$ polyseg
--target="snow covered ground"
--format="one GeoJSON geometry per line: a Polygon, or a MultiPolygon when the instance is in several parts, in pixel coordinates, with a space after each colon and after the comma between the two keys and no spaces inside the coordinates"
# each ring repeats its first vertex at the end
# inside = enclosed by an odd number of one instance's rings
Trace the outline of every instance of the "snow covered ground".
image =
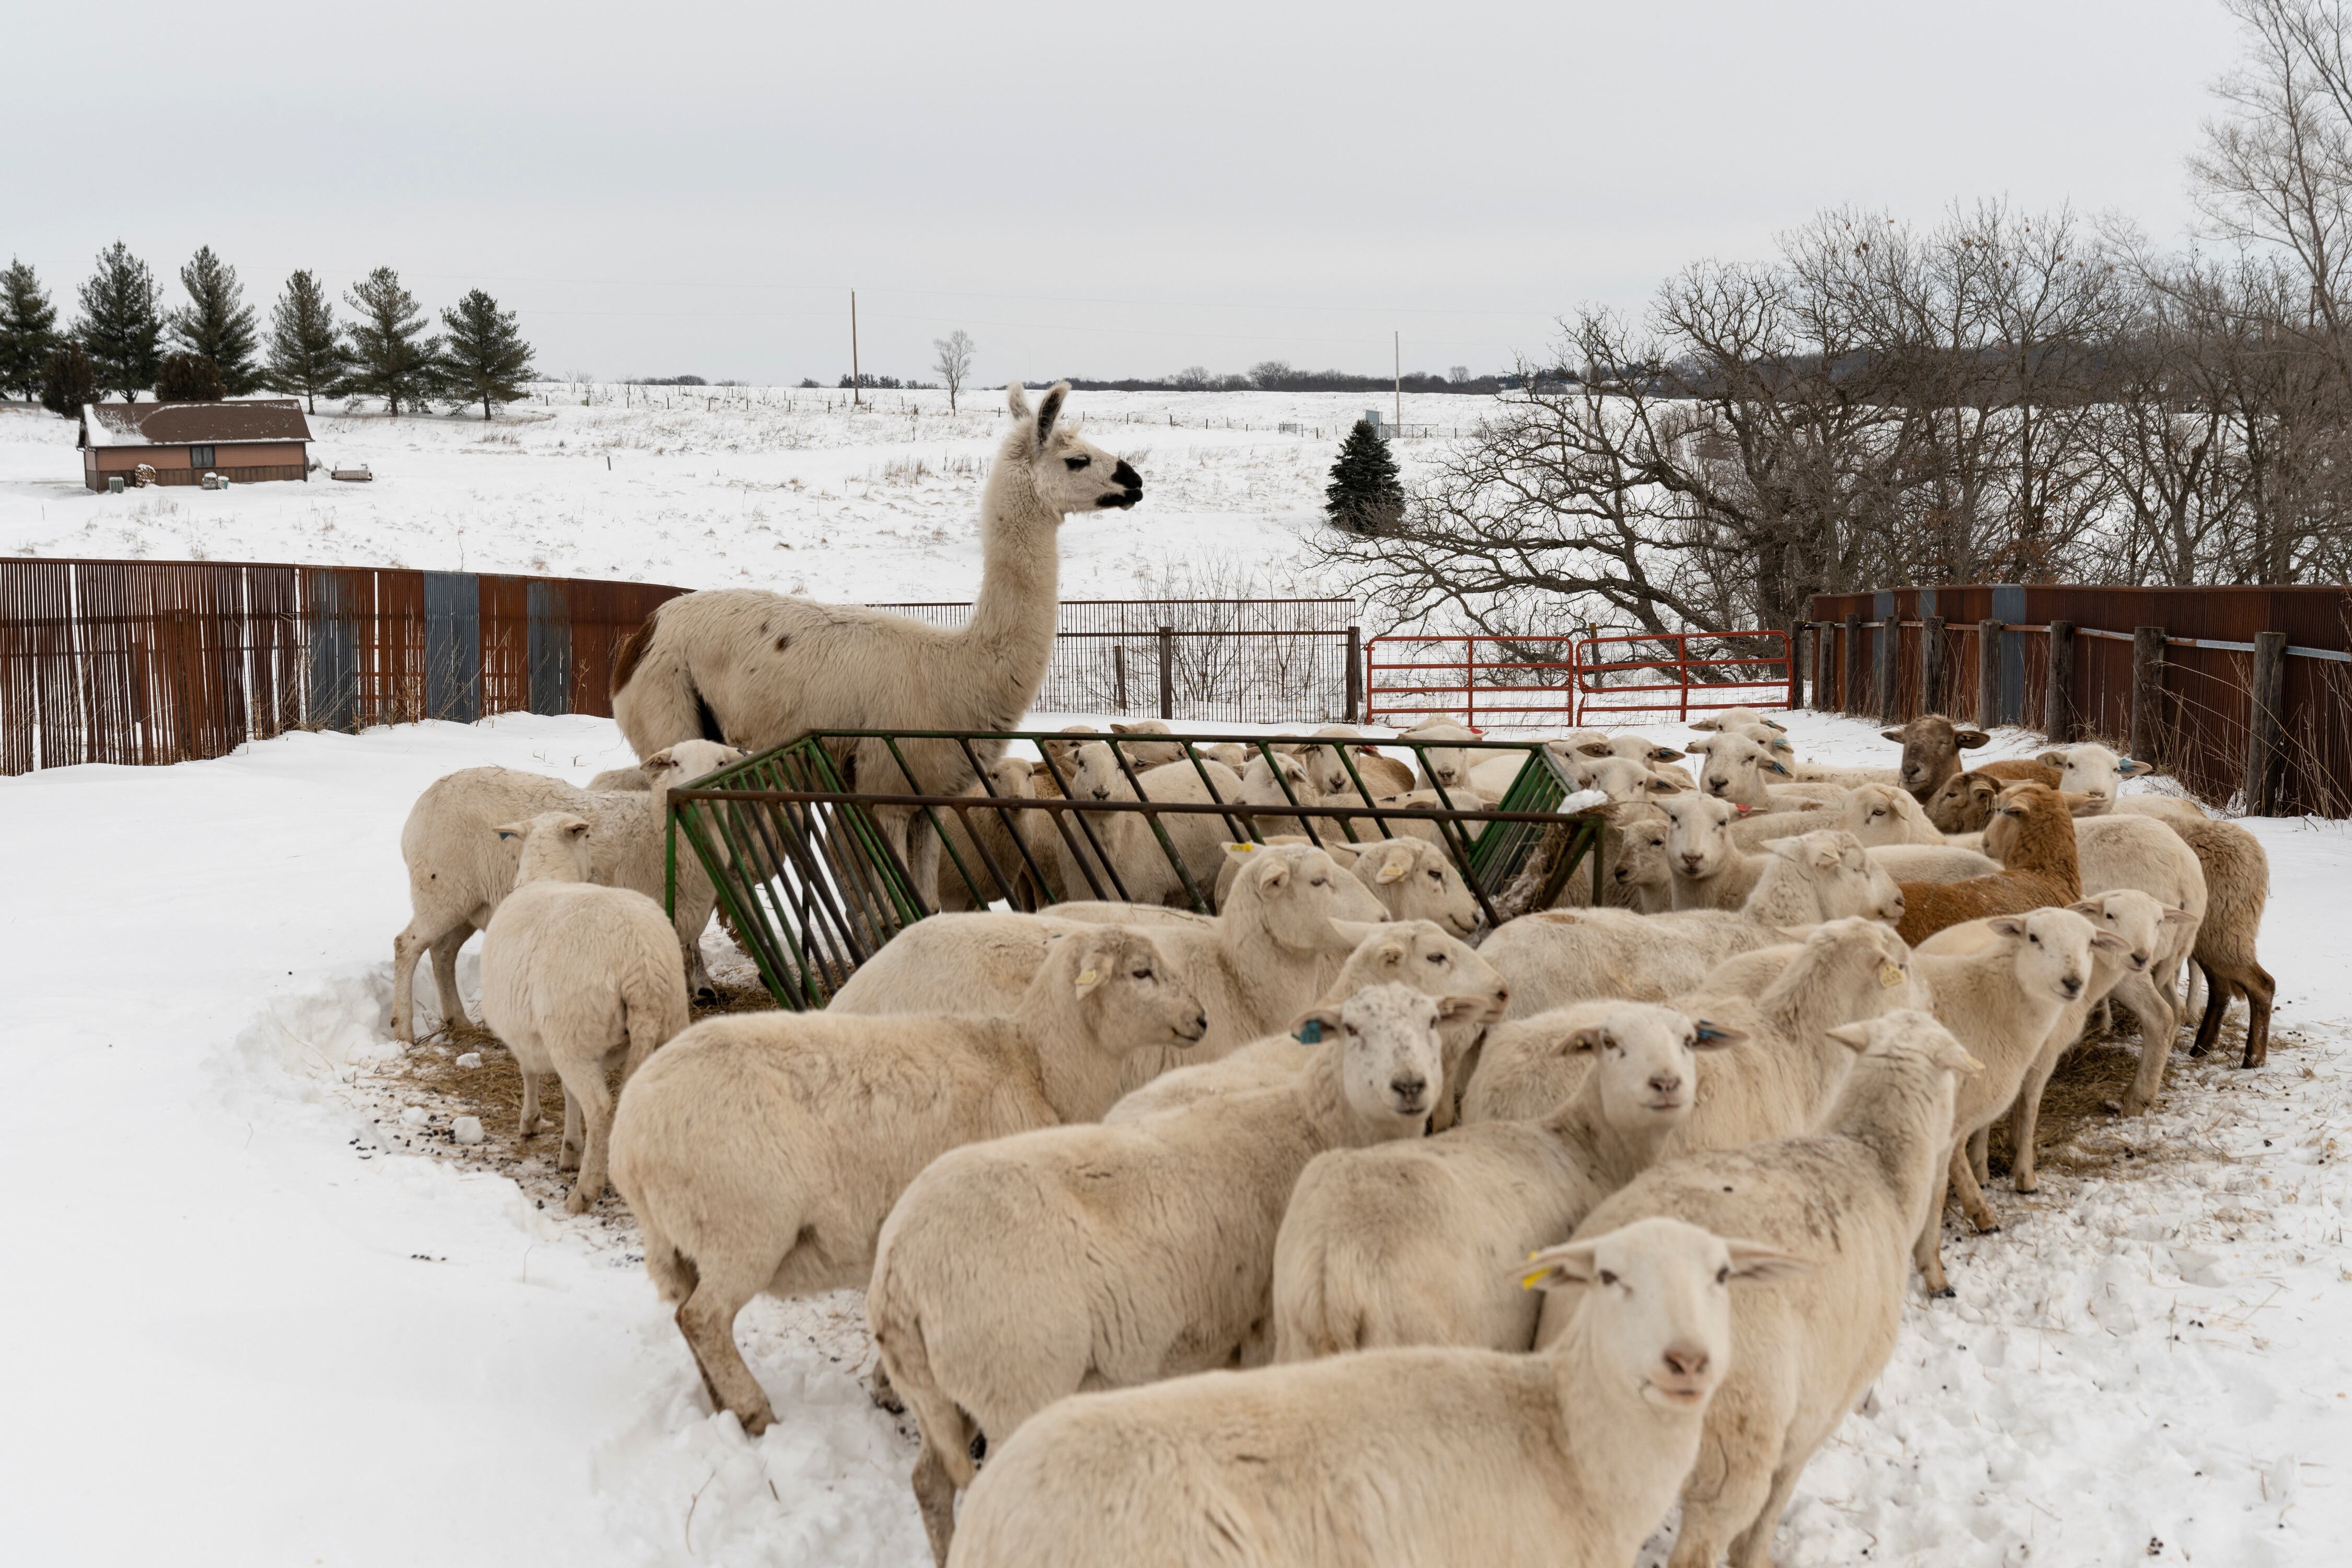
{"type": "MultiPolygon", "coordinates": [[[[594,387],[584,407],[577,389],[555,388],[486,425],[479,417],[319,414],[313,458],[372,468],[373,483],[263,483],[215,493],[178,487],[95,496],[83,488],[74,424],[20,405],[0,407],[0,553],[364,564],[623,578],[698,587],[751,585],[861,601],[968,600],[978,583],[977,500],[1003,422],[1003,390],[971,389],[951,417],[943,393],[875,392],[858,411],[831,390],[594,387]]],[[[1312,586],[1299,536],[1318,516],[1340,432],[1379,397],[1343,394],[1079,394],[1070,402],[1094,440],[1130,458],[1146,479],[1146,500],[1132,512],[1076,518],[1063,531],[1063,597],[1076,599],[1305,591],[1312,586]],[[1221,560],[1261,574],[1256,586],[1217,584],[1206,568],[1221,560]]],[[[1423,395],[1404,401],[1404,421],[1466,430],[1491,405],[1485,397],[1423,395]]],[[[1429,441],[1396,444],[1408,474],[1429,441]]]]}
{"type": "MultiPolygon", "coordinates": [[[[741,1337],[782,1418],[757,1443],[708,1409],[688,1357],[636,1261],[624,1206],[566,1220],[544,1168],[502,1175],[455,1156],[443,1114],[388,1073],[388,946],[407,911],[396,835],[415,793],[445,771],[493,762],[583,779],[625,755],[611,725],[586,718],[511,718],[346,735],[294,733],[209,763],[155,769],[74,768],[0,781],[0,856],[16,889],[4,933],[10,1085],[0,1100],[0,1182],[19,1198],[9,1287],[0,1294],[0,1538],[21,1563],[920,1564],[929,1561],[904,1480],[914,1449],[904,1425],[872,1407],[857,1374],[867,1355],[855,1295],[747,1310],[741,1337]]],[[[2282,995],[2268,1070],[2176,1059],[2168,1098],[2147,1121],[2090,1125],[2084,1169],[2046,1165],[2040,1194],[1992,1191],[2003,1231],[1947,1240],[1958,1299],[1911,1306],[1899,1350],[1872,1400],[1811,1467],[1780,1541],[1783,1564],[2333,1564],[2352,1530],[2352,1275],[2344,1246],[2352,995],[2340,934],[2352,842],[2340,826],[2253,822],[2273,857],[2274,891],[2262,946],[2282,995]]],[[[1800,750],[1844,761],[1883,760],[1888,749],[1859,723],[1800,715],[1800,750]]]]}

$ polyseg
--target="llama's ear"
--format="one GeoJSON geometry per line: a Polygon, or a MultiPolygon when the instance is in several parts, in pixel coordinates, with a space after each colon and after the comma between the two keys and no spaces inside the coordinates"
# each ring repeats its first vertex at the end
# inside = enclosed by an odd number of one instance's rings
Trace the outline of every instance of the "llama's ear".
{"type": "Polygon", "coordinates": [[[1012,417],[1018,423],[1025,424],[1032,418],[1032,409],[1025,394],[1025,389],[1021,382],[1015,381],[1007,385],[1007,405],[1012,417]]]}
{"type": "Polygon", "coordinates": [[[1037,439],[1041,444],[1049,438],[1061,414],[1069,388],[1067,382],[1057,383],[1045,394],[1035,417],[1037,439]]]}

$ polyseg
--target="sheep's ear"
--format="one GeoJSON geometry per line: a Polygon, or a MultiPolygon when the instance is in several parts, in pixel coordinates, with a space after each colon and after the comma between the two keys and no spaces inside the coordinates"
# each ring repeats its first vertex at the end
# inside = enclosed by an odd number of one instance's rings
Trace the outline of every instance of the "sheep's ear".
{"type": "Polygon", "coordinates": [[[516,822],[495,826],[493,830],[499,840],[520,839],[526,837],[529,826],[527,822],[516,822]]]}
{"type": "Polygon", "coordinates": [[[1686,744],[1684,749],[1684,755],[1707,755],[1711,741],[1705,739],[1686,744]]]}
{"type": "Polygon", "coordinates": [[[574,839],[583,839],[588,837],[591,831],[591,825],[585,821],[574,820],[562,829],[565,837],[574,839]]]}
{"type": "Polygon", "coordinates": [[[1991,934],[2000,937],[2020,937],[2025,934],[2027,928],[2026,923],[2022,919],[2013,916],[2000,916],[1988,920],[1986,928],[1991,934]]]}
{"type": "Polygon", "coordinates": [[[1061,415],[1069,389],[1066,381],[1055,384],[1045,395],[1035,416],[1036,437],[1041,444],[1049,438],[1061,415]]]}
{"type": "Polygon", "coordinates": [[[1767,743],[1767,749],[1775,752],[1787,753],[1793,757],[1794,751],[1793,744],[1784,737],[1777,736],[1767,743]]]}
{"type": "Polygon", "coordinates": [[[1391,862],[1382,866],[1375,875],[1375,882],[1381,884],[1389,884],[1402,879],[1406,873],[1406,868],[1401,864],[1391,862]]]}
{"type": "Polygon", "coordinates": [[[1593,1025],[1581,1027],[1570,1032],[1560,1041],[1559,1053],[1564,1056],[1596,1053],[1608,1042],[1609,1035],[1605,1026],[1593,1025]]]}
{"type": "Polygon", "coordinates": [[[1677,795],[1685,792],[1683,786],[1673,779],[1652,773],[1645,786],[1650,793],[1659,795],[1677,795]]]}
{"type": "Polygon", "coordinates": [[[1973,1074],[1986,1070],[1986,1064],[1975,1057],[1955,1039],[1948,1039],[1937,1043],[1933,1051],[1931,1058],[1937,1065],[1959,1073],[1973,1074]]]}
{"type": "Polygon", "coordinates": [[[2190,923],[2194,918],[2187,911],[2179,908],[2166,907],[2162,911],[2159,921],[2160,925],[2170,926],[2190,923]]]}
{"type": "Polygon", "coordinates": [[[1409,953],[1409,943],[1402,938],[1381,943],[1380,947],[1372,951],[1370,957],[1381,966],[1387,968],[1395,968],[1402,964],[1409,953]]]}
{"type": "Polygon", "coordinates": [[[1015,421],[1025,424],[1032,418],[1032,411],[1022,382],[1016,381],[1007,384],[1007,405],[1009,412],[1015,421]]]}
{"type": "Polygon", "coordinates": [[[1744,1030],[1702,1018],[1693,1020],[1695,1035],[1691,1048],[1695,1050],[1724,1049],[1745,1042],[1751,1037],[1744,1030]]]}
{"type": "Polygon", "coordinates": [[[2137,777],[2150,774],[2156,771],[2153,764],[2128,757],[2125,757],[2118,760],[2117,770],[2121,777],[2137,777]]]}
{"type": "Polygon", "coordinates": [[[1140,732],[1137,727],[1123,723],[1113,721],[1109,726],[1111,732],[1118,734],[1124,734],[1140,732]]]}
{"type": "Polygon", "coordinates": [[[2048,750],[2037,755],[2034,760],[2041,765],[2063,771],[2069,762],[2065,752],[2056,750],[2048,750]]]}
{"type": "Polygon", "coordinates": [[[1792,836],[1765,840],[1762,846],[1764,852],[1792,860],[1801,860],[1806,848],[1800,837],[1792,836]]]}
{"type": "Polygon", "coordinates": [[[1760,767],[1785,777],[1794,777],[1789,768],[1776,759],[1767,757],[1759,763],[1760,767]]]}
{"type": "Polygon", "coordinates": [[[1849,1023],[1824,1031],[1826,1037],[1848,1047],[1858,1055],[1867,1051],[1871,1037],[1868,1026],[1864,1023],[1849,1023]]]}
{"type": "Polygon", "coordinates": [[[1724,1243],[1730,1255],[1730,1272],[1733,1279],[1752,1283],[1767,1283],[1801,1277],[1814,1270],[1813,1263],[1766,1245],[1744,1240],[1724,1238],[1724,1243]]]}
{"type": "Polygon", "coordinates": [[[677,765],[674,748],[664,748],[644,757],[640,763],[641,769],[648,773],[667,770],[677,765]]]}
{"type": "Polygon", "coordinates": [[[2128,952],[2131,944],[2115,931],[2096,931],[2090,939],[2090,946],[2110,952],[2128,952]]]}
{"type": "Polygon", "coordinates": [[[1684,754],[1672,748],[1661,745],[1651,748],[1647,754],[1648,760],[1654,763],[1675,763],[1684,754]]]}
{"type": "Polygon", "coordinates": [[[2092,919],[2104,919],[2105,910],[2095,900],[2087,899],[2064,906],[2067,910],[2092,919]]]}
{"type": "Polygon", "coordinates": [[[1340,1013],[1337,1007],[1320,1007],[1302,1014],[1292,1022],[1287,1032],[1297,1040],[1308,1045],[1318,1044],[1328,1037],[1337,1037],[1342,1026],[1340,1013]]]}
{"type": "Polygon", "coordinates": [[[1962,749],[1971,749],[1979,748],[1989,743],[1991,738],[1988,733],[1979,730],[1956,730],[1955,734],[1956,744],[1962,749]]]}
{"type": "Polygon", "coordinates": [[[1438,1021],[1442,1024],[1458,1023],[1465,1019],[1485,1019],[1491,1016],[1494,1005],[1491,997],[1470,995],[1450,995],[1437,1000],[1438,1021]]]}
{"type": "Polygon", "coordinates": [[[1514,1272],[1523,1289],[1550,1290],[1569,1289],[1594,1283],[1598,1279],[1597,1239],[1566,1243],[1531,1253],[1525,1263],[1516,1267],[1514,1272]]]}
{"type": "Polygon", "coordinates": [[[1814,864],[1825,869],[1843,863],[1845,849],[1849,847],[1832,841],[1819,845],[1814,851],[1814,864]]]}
{"type": "Polygon", "coordinates": [[[1710,718],[1689,722],[1688,728],[1705,731],[1712,731],[1719,729],[1719,721],[1710,718]]]}
{"type": "Polygon", "coordinates": [[[1766,716],[1759,721],[1767,727],[1778,731],[1786,733],[1787,726],[1766,716]]]}
{"type": "Polygon", "coordinates": [[[1906,738],[1905,732],[1901,730],[1882,730],[1882,738],[1886,741],[1900,743],[1905,742],[1906,738]]]}
{"type": "MultiPolygon", "coordinates": [[[[1585,742],[1575,748],[1576,753],[1588,757],[1597,759],[1605,757],[1612,754],[1606,742],[1585,742]]],[[[1670,757],[1675,754],[1669,752],[1670,757]]]]}

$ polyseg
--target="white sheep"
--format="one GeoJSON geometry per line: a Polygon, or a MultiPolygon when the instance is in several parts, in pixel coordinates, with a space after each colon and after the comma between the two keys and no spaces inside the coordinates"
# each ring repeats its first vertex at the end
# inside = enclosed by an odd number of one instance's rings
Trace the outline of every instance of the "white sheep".
{"type": "MultiPolygon", "coordinates": [[[[1402,983],[1432,996],[1475,994],[1489,998],[1492,1017],[1500,1019],[1510,994],[1499,973],[1473,950],[1425,919],[1379,926],[1351,952],[1321,998],[1321,1005],[1333,1006],[1370,985],[1402,983]]],[[[1230,1092],[1276,1086],[1295,1077],[1314,1055],[1318,1045],[1287,1033],[1266,1036],[1215,1060],[1174,1068],[1123,1097],[1102,1119],[1108,1125],[1129,1122],[1230,1092]]],[[[1457,1086],[1474,1068],[1478,1041],[1490,1019],[1481,1018],[1443,1028],[1445,1090],[1432,1119],[1438,1130],[1453,1125],[1457,1086]]]]}
{"type": "MultiPolygon", "coordinates": [[[[1229,816],[1222,813],[1173,813],[1159,816],[1156,834],[1151,815],[1141,812],[1087,813],[1092,841],[1071,813],[1068,840],[1055,833],[1063,891],[1076,896],[1096,886],[1105,897],[1116,898],[1122,888],[1128,901],[1190,906],[1184,876],[1204,898],[1213,885],[1226,844],[1249,817],[1237,810],[1229,816]],[[1169,857],[1171,847],[1184,871],[1169,857]]],[[[1244,782],[1221,763],[1177,762],[1141,771],[1122,768],[1108,743],[1092,740],[1076,747],[1070,798],[1170,803],[1210,803],[1213,799],[1236,803],[1244,797],[1244,782]]]]}
{"type": "Polygon", "coordinates": [[[673,928],[658,904],[635,890],[591,884],[593,826],[575,816],[549,812],[494,829],[499,837],[520,844],[515,889],[489,919],[480,963],[485,1022],[514,1055],[524,1089],[518,1132],[529,1138],[541,1125],[540,1087],[544,1073],[555,1071],[564,1089],[565,1123],[558,1169],[579,1168],[580,1175],[563,1207],[575,1215],[593,1205],[604,1193],[612,1104],[605,1076],[608,1062],[622,1058],[624,1084],[656,1049],[688,1025],[689,1007],[673,928]]]}
{"type": "MultiPolygon", "coordinates": [[[[1591,757],[1573,753],[1561,759],[1561,768],[1579,790],[1599,790],[1612,802],[1626,804],[1646,801],[1663,802],[1683,792],[1685,786],[1659,773],[1649,763],[1612,754],[1591,757]]],[[[1482,792],[1499,799],[1515,775],[1521,759],[1512,756],[1510,773],[1487,775],[1474,769],[1474,777],[1482,792]],[[1500,786],[1490,789],[1486,786],[1498,777],[1500,786]]]]}
{"type": "MultiPolygon", "coordinates": [[[[1923,1220],[1957,1093],[1954,1081],[1979,1071],[1975,1058],[1928,1015],[1911,1009],[1832,1032],[1860,1054],[1820,1130],[1774,1142],[1664,1160],[1598,1206],[1578,1233],[1594,1239],[1663,1217],[1760,1237],[1811,1264],[1811,1272],[1778,1289],[1734,1297],[1731,1363],[1706,1413],[1701,1459],[1685,1482],[1670,1568],[1714,1568],[1727,1548],[1739,1568],[1769,1564],[1773,1532],[1807,1462],[1862,1398],[1895,1348],[1904,1299],[1904,1248],[1923,1220]]],[[[1568,1316],[1547,1302],[1543,1330],[1564,1331],[1568,1316]]]]}
{"type": "MultiPolygon", "coordinates": [[[[1777,946],[1733,958],[1669,1005],[1748,1036],[1747,1044],[1702,1063],[1692,1121],[1676,1138],[1676,1148],[1724,1147],[1800,1131],[1825,1106],[1845,1068],[1846,1056],[1824,1037],[1830,1027],[1930,1001],[1900,936],[1876,921],[1852,917],[1822,924],[1799,943],[1777,946]]],[[[1559,1049],[1557,1028],[1541,1026],[1568,1015],[1556,1013],[1489,1029],[1462,1098],[1465,1124],[1542,1117],[1580,1087],[1584,1061],[1559,1049]]]]}
{"type": "MultiPolygon", "coordinates": [[[[1672,824],[1661,807],[1651,804],[1611,807],[1606,816],[1601,844],[1603,858],[1602,905],[1655,914],[1672,908],[1673,884],[1666,850],[1672,824]]],[[[1593,903],[1590,871],[1580,868],[1570,875],[1554,901],[1553,908],[1588,908],[1593,903]]]]}
{"type": "MultiPolygon", "coordinates": [[[[1437,847],[1419,838],[1370,839],[1352,845],[1326,837],[1322,847],[1372,894],[1389,919],[1400,921],[1434,920],[1465,937],[1476,931],[1481,910],[1448,856],[1437,847]]],[[[1227,847],[1227,859],[1218,877],[1216,894],[1221,907],[1234,877],[1261,845],[1254,843],[1227,847]]],[[[1308,842],[1302,836],[1282,835],[1265,840],[1265,845],[1300,845],[1308,842]]],[[[1343,918],[1377,920],[1380,916],[1349,914],[1343,918]]]]}
{"type": "Polygon", "coordinates": [[[1421,743],[1425,749],[1415,752],[1417,787],[1425,791],[1442,788],[1450,794],[1469,788],[1473,761],[1486,759],[1491,753],[1465,750],[1463,743],[1481,740],[1481,731],[1449,720],[1425,720],[1399,734],[1400,741],[1421,743]]]}
{"type": "MultiPolygon", "coordinates": [[[[1272,1031],[1319,996],[1330,975],[1374,927],[1335,916],[1341,900],[1366,898],[1366,890],[1318,848],[1287,847],[1260,851],[1215,920],[1151,927],[1172,973],[1199,996],[1210,1017],[1209,1034],[1185,1059],[1211,1060],[1272,1031]]],[[[1058,935],[1093,929],[1083,922],[1013,912],[930,916],[900,931],[835,994],[826,1010],[835,1015],[968,1011],[1005,1012],[1019,1003],[1058,935]]],[[[1134,1065],[1131,1089],[1174,1062],[1149,1052],[1134,1065]]]]}
{"type": "Polygon", "coordinates": [[[1327,725],[1315,731],[1316,737],[1331,742],[1287,742],[1272,746],[1275,752],[1297,757],[1308,770],[1312,785],[1324,798],[1338,804],[1362,805],[1367,791],[1371,797],[1410,792],[1413,786],[1413,770],[1381,754],[1370,743],[1346,743],[1362,741],[1354,729],[1345,725],[1327,725]]]}
{"type": "MultiPolygon", "coordinates": [[[[595,794],[548,776],[494,767],[462,770],[437,780],[421,794],[404,825],[400,842],[409,880],[413,918],[394,941],[392,1033],[399,1040],[414,1040],[414,981],[419,957],[429,952],[440,1014],[445,1022],[460,1023],[466,1016],[456,977],[457,952],[475,931],[483,930],[514,886],[521,841],[498,837],[497,827],[555,810],[589,821],[594,880],[663,900],[667,880],[666,828],[668,790],[740,758],[743,753],[712,742],[690,740],[646,757],[649,789],[595,794]]],[[[676,929],[683,972],[694,994],[717,996],[698,946],[717,898],[698,858],[682,846],[677,860],[676,929]]]]}
{"type": "Polygon", "coordinates": [[[1648,736],[1632,731],[1610,737],[1599,731],[1575,731],[1559,741],[1546,742],[1552,750],[1570,750],[1586,758],[1614,756],[1652,765],[1677,763],[1684,753],[1676,748],[1668,747],[1648,736]]]}
{"type": "Polygon", "coordinates": [[[1987,1067],[1960,1088],[1946,1165],[1948,1174],[1936,1183],[1935,1199],[1915,1245],[1915,1261],[1930,1293],[1952,1295],[1940,1258],[1941,1218],[1948,1185],[1956,1188],[1964,1212],[1980,1231],[1999,1224],[1975,1179],[1965,1152],[1968,1142],[2011,1105],[2062,1012],[2090,988],[2093,949],[2125,950],[2128,944],[2072,910],[2051,908],[1990,918],[1982,923],[1989,940],[1975,951],[1959,953],[1915,952],[1914,966],[1932,994],[1934,1015],[1987,1067]]]}
{"type": "Polygon", "coordinates": [[[1045,1405],[1084,1388],[1122,1387],[1268,1358],[1269,1296],[1276,1235],[1300,1169],[1323,1151],[1420,1135],[1441,1091],[1439,1023],[1487,1009],[1486,997],[1434,999],[1399,984],[1383,984],[1307,1016],[1326,1040],[1291,1084],[1219,1099],[1129,1125],[1055,1128],[948,1152],[910,1184],[882,1229],[866,1306],[884,1369],[923,1433],[912,1484],[938,1560],[947,1562],[955,1491],[971,1483],[973,1437],[1001,1445],[1045,1405]]]}
{"type": "Polygon", "coordinates": [[[1903,898],[1895,882],[1849,834],[1825,831],[1772,843],[1767,868],[1739,911],[1687,910],[1650,917],[1614,910],[1539,911],[1506,923],[1481,948],[1513,987],[1511,1016],[1523,1017],[1577,1001],[1612,996],[1657,1002],[1691,988],[1726,957],[1780,940],[1781,929],[1861,914],[1892,922],[1902,918],[1903,898]]]}
{"type": "Polygon", "coordinates": [[[2124,795],[2120,788],[2123,779],[2147,776],[2158,771],[2153,764],[2119,755],[2110,748],[2094,742],[2044,750],[2034,760],[2061,773],[2059,787],[2063,792],[2085,797],[2074,813],[2079,816],[2099,816],[2120,811],[2149,816],[2162,820],[2198,823],[2210,820],[2204,811],[2192,800],[2152,795],[2124,795]]]}
{"type": "Polygon", "coordinates": [[[1099,1116],[1117,1100],[1127,1057],[1196,1044],[1208,1027],[1196,995],[1171,972],[1147,931],[1099,926],[1059,942],[1014,1012],[1001,1016],[944,1014],[853,1018],[830,1013],[737,1015],[709,1019],[682,1033],[634,1076],[623,1092],[612,1131],[612,1176],[643,1228],[646,1266],[695,1357],[715,1406],[733,1411],[752,1435],[765,1430],[774,1412],[731,1337],[736,1314],[757,1293],[793,1296],[866,1284],[881,1226],[898,1194],[933,1159],[965,1143],[1099,1116]]]}
{"type": "Polygon", "coordinates": [[[1797,837],[1808,832],[1836,829],[1843,830],[1843,809],[1814,805],[1792,810],[1747,811],[1731,824],[1730,831],[1734,843],[1744,852],[1760,849],[1772,839],[1797,837]]]}
{"type": "Polygon", "coordinates": [[[1437,1348],[1395,1350],[1240,1373],[1217,1373],[1062,1402],[1034,1418],[980,1474],[957,1525],[956,1568],[1097,1568],[1098,1564],[1244,1562],[1302,1568],[1360,1568],[1368,1563],[1483,1564],[1541,1561],[1566,1568],[1622,1568],[1655,1528],[1697,1455],[1704,1408],[1730,1356],[1730,1286],[1768,1283],[1805,1268],[1786,1254],[1662,1218],[1546,1251],[1517,1268],[1532,1288],[1576,1291],[1581,1304],[1559,1342],[1541,1357],[1437,1348]]]}
{"type": "Polygon", "coordinates": [[[1946,837],[1929,820],[1916,798],[1895,784],[1865,782],[1851,789],[1840,811],[1837,826],[1853,833],[1867,847],[1903,845],[1941,846],[1946,837]]]}
{"type": "Polygon", "coordinates": [[[1787,727],[1755,708],[1737,707],[1718,710],[1706,718],[1690,721],[1688,728],[1702,731],[1719,731],[1750,725],[1760,726],[1772,731],[1785,733],[1787,727]]]}
{"type": "Polygon", "coordinates": [[[1286,1363],[1377,1347],[1448,1344],[1521,1351],[1532,1345],[1538,1302],[1506,1272],[1511,1264],[1567,1236],[1592,1205],[1647,1165],[1690,1112],[1697,1073],[1696,1053],[1725,1049],[1742,1036],[1667,1006],[1612,1000],[1563,1010],[1558,1049],[1590,1062],[1580,1090],[1540,1121],[1490,1122],[1427,1138],[1319,1153],[1300,1173],[1274,1251],[1273,1294],[1275,1355],[1286,1363]]]}
{"type": "Polygon", "coordinates": [[[1686,753],[1706,759],[1698,779],[1705,793],[1760,812],[1790,811],[1816,805],[1835,807],[1843,804],[1843,791],[1834,784],[1797,784],[1792,769],[1771,754],[1764,746],[1739,734],[1719,732],[1689,743],[1686,753]]]}

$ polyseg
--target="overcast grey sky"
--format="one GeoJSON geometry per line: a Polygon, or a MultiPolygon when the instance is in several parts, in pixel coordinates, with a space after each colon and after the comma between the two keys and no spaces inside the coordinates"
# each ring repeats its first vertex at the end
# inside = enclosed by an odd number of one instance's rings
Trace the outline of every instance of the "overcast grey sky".
{"type": "Polygon", "coordinates": [[[1407,368],[1497,367],[1548,345],[1552,320],[1585,300],[1639,309],[1663,276],[1696,258],[1756,256],[1818,208],[1851,203],[1928,221],[1956,198],[2126,213],[2160,237],[2189,223],[2182,167],[2236,37],[2214,0],[1973,0],[1969,4],[1488,4],[878,5],[172,5],[124,0],[81,7],[9,0],[0,17],[8,103],[0,134],[0,249],[33,261],[61,302],[118,236],[168,280],[196,245],[212,243],[265,307],[290,268],[310,266],[340,288],[384,263],[436,308],[478,283],[520,312],[546,371],[830,380],[847,369],[846,290],[857,289],[866,370],[921,374],[934,337],[962,325],[979,341],[981,378],[1240,369],[1262,358],[1385,373],[1395,329],[1407,368]]]}

